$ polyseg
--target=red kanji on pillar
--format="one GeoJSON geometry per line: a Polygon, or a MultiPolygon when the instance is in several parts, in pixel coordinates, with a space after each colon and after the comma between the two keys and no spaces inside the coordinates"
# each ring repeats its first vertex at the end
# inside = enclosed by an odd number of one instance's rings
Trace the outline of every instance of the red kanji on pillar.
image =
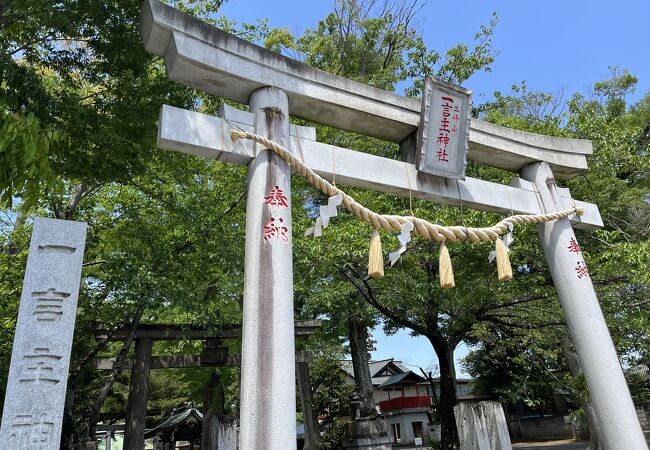
{"type": "Polygon", "coordinates": [[[284,195],[283,190],[276,185],[270,192],[270,195],[265,197],[265,203],[273,206],[284,207],[288,207],[288,198],[284,195]]]}
{"type": "Polygon", "coordinates": [[[569,252],[579,254],[581,253],[581,250],[577,242],[574,238],[571,238],[569,242],[568,248],[569,252]]]}
{"type": "Polygon", "coordinates": [[[272,216],[267,224],[263,226],[264,231],[264,235],[263,237],[265,241],[269,241],[272,239],[279,239],[285,242],[288,242],[288,227],[284,226],[282,217],[277,220],[272,216]]]}
{"type": "Polygon", "coordinates": [[[276,233],[275,220],[272,216],[269,222],[265,225],[263,226],[264,230],[264,235],[263,237],[265,241],[267,241],[275,237],[276,237],[276,233]]]}
{"type": "Polygon", "coordinates": [[[584,261],[578,261],[576,265],[575,270],[577,274],[579,279],[585,278],[589,278],[590,277],[589,272],[586,265],[584,261]]]}

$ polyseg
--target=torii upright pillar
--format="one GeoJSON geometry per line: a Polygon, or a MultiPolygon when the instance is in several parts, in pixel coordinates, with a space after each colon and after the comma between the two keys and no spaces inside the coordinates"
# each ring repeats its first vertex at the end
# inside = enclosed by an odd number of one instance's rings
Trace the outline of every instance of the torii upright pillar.
{"type": "MultiPolygon", "coordinates": [[[[647,446],[618,357],[597,299],[593,285],[569,220],[562,219],[537,225],[550,271],[554,282],[589,390],[589,395],[594,407],[602,433],[600,437],[606,449],[647,450],[647,446]]],[[[544,211],[549,212],[561,209],[562,202],[550,165],[544,161],[528,165],[522,169],[522,178],[535,183],[544,211]]]]}
{"type": "MultiPolygon", "coordinates": [[[[293,306],[293,274],[291,220],[291,191],[290,168],[284,160],[270,150],[255,146],[256,156],[249,165],[246,224],[240,412],[240,450],[290,450],[296,448],[295,352],[293,306]]],[[[257,133],[288,147],[289,135],[288,96],[279,88],[263,87],[253,92],[250,97],[250,110],[254,115],[254,127],[257,133]]]]}

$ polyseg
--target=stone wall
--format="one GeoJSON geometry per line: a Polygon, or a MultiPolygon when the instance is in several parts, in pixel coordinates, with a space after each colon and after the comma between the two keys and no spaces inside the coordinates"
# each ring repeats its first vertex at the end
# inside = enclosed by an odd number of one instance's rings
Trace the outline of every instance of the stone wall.
{"type": "Polygon", "coordinates": [[[525,417],[518,420],[519,438],[526,440],[561,439],[572,439],[576,438],[575,432],[573,426],[569,423],[565,423],[564,416],[554,416],[546,417],[525,417]]]}
{"type": "Polygon", "coordinates": [[[419,422],[425,437],[431,435],[429,429],[427,411],[403,411],[397,414],[387,416],[386,427],[388,435],[393,443],[396,443],[393,433],[393,424],[399,424],[400,430],[400,439],[399,444],[413,444],[415,439],[413,424],[415,422],[419,422]]]}
{"type": "Polygon", "coordinates": [[[638,418],[642,428],[645,431],[650,431],[650,403],[643,403],[637,404],[635,406],[638,418]]]}
{"type": "MultiPolygon", "coordinates": [[[[527,440],[560,439],[571,439],[585,437],[576,435],[576,431],[570,423],[565,423],[564,416],[526,417],[520,418],[512,414],[508,419],[508,426],[511,437],[516,439],[527,440]]],[[[637,415],[643,431],[650,431],[650,403],[643,403],[635,405],[637,415]]]]}

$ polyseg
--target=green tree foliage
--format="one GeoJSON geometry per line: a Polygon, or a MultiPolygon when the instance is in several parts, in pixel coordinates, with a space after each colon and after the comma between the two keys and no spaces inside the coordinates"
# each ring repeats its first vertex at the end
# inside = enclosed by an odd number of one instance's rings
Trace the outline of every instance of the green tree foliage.
{"type": "Polygon", "coordinates": [[[0,232],[2,236],[2,245],[0,249],[0,344],[2,358],[0,365],[0,390],[3,400],[9,369],[9,360],[11,353],[15,328],[15,323],[18,311],[18,301],[21,291],[24,272],[27,256],[26,248],[29,244],[29,233],[26,228],[21,226],[22,216],[18,217],[16,215],[3,212],[0,221],[0,232]]]}
{"type": "Polygon", "coordinates": [[[415,23],[417,14],[425,4],[419,0],[397,0],[388,2],[375,0],[337,0],[333,12],[320,22],[317,29],[308,29],[300,36],[293,36],[287,28],[273,30],[264,41],[266,47],[278,52],[284,51],[293,57],[319,69],[352,79],[386,90],[394,90],[397,83],[409,80],[415,84],[407,89],[407,94],[415,96],[419,95],[424,77],[431,74],[448,81],[460,84],[477,72],[490,70],[490,66],[498,53],[493,49],[491,39],[498,21],[495,13],[488,25],[482,26],[475,36],[475,45],[471,50],[468,45],[460,43],[450,49],[443,55],[427,48],[415,23]]]}
{"type": "Polygon", "coordinates": [[[188,89],[168,81],[160,63],[143,49],[137,27],[141,2],[137,0],[107,2],[68,0],[56,3],[40,0],[15,1],[7,0],[0,3],[0,105],[3,121],[13,118],[24,123],[22,129],[14,125],[20,133],[10,151],[1,152],[3,171],[17,174],[0,180],[0,191],[3,195],[24,196],[28,204],[46,200],[40,189],[52,188],[51,183],[24,186],[18,174],[31,169],[29,177],[34,180],[51,180],[53,175],[63,177],[75,185],[86,180],[85,191],[99,183],[128,179],[144,170],[145,161],[152,155],[159,106],[165,101],[190,106],[192,98],[188,89]],[[14,156],[21,148],[28,152],[19,158],[14,156]]]}
{"type": "MultiPolygon", "coordinates": [[[[89,230],[68,394],[74,395],[74,428],[92,430],[93,405],[104,404],[96,395],[108,386],[106,412],[124,403],[126,375],[98,373],[91,369],[97,352],[115,356],[122,348],[119,344],[95,343],[91,330],[97,320],[109,327],[129,326],[134,320],[204,324],[214,327],[239,321],[241,282],[244,170],[171,154],[160,154],[155,148],[156,122],[162,102],[190,108],[200,102],[191,90],[167,80],[162,63],[144,51],[138,31],[140,1],[88,2],[0,1],[0,108],[2,112],[1,191],[4,200],[35,214],[87,221],[89,230]]],[[[4,351],[1,366],[7,369],[31,222],[10,210],[4,230],[2,261],[2,306],[4,351]]],[[[186,5],[191,11],[210,13],[204,1],[186,5]]],[[[170,353],[187,351],[181,344],[170,353]]],[[[204,109],[210,113],[210,101],[204,101],[204,109]]],[[[195,389],[189,395],[200,402],[195,389]]]]}
{"type": "Polygon", "coordinates": [[[50,175],[49,150],[51,145],[63,141],[60,132],[42,130],[39,122],[32,112],[24,116],[17,113],[12,113],[6,109],[0,109],[0,165],[2,169],[0,173],[0,186],[4,186],[0,192],[0,200],[5,208],[12,208],[15,196],[23,199],[22,208],[29,209],[53,184],[56,179],[50,175]]]}
{"type": "Polygon", "coordinates": [[[322,419],[320,424],[322,432],[320,448],[324,450],[341,448],[342,442],[345,436],[345,423],[343,419],[350,416],[350,408],[353,390],[353,385],[347,384],[345,372],[340,368],[340,360],[344,358],[341,345],[334,345],[322,347],[310,365],[310,375],[313,394],[313,407],[318,417],[322,419]]]}

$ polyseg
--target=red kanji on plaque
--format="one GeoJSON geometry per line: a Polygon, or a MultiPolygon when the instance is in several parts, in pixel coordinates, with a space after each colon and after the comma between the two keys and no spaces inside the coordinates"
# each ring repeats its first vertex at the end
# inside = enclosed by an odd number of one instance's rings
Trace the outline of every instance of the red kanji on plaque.
{"type": "Polygon", "coordinates": [[[447,146],[449,142],[449,138],[448,134],[442,133],[440,133],[437,139],[437,143],[442,144],[446,147],[447,146]]]}
{"type": "Polygon", "coordinates": [[[445,118],[444,117],[441,121],[439,131],[448,133],[450,132],[449,127],[449,120],[445,118]]]}
{"type": "Polygon", "coordinates": [[[579,279],[585,278],[589,278],[589,272],[586,265],[584,261],[578,261],[576,265],[575,270],[577,274],[579,279]]]}
{"type": "Polygon", "coordinates": [[[284,241],[284,242],[288,242],[288,228],[283,225],[283,219],[281,218],[277,219],[277,223],[275,218],[271,217],[268,223],[263,226],[264,230],[264,235],[263,237],[266,242],[272,239],[280,239],[284,241]]]}
{"type": "MultiPolygon", "coordinates": [[[[442,119],[440,120],[439,134],[437,138],[437,142],[439,146],[436,156],[438,161],[445,162],[449,162],[448,158],[447,147],[450,142],[450,133],[455,133],[457,130],[456,124],[458,119],[454,119],[453,130],[449,130],[450,122],[448,118],[451,114],[452,108],[456,109],[453,98],[449,97],[441,96],[442,119]]],[[[457,117],[456,113],[453,117],[457,117]]]]}
{"type": "Polygon", "coordinates": [[[571,238],[569,242],[568,248],[569,252],[579,254],[581,253],[581,250],[577,242],[574,238],[571,238]]]}
{"type": "Polygon", "coordinates": [[[274,206],[284,207],[288,207],[288,198],[284,195],[283,190],[276,185],[270,192],[270,195],[265,197],[265,204],[268,204],[274,206]]]}

